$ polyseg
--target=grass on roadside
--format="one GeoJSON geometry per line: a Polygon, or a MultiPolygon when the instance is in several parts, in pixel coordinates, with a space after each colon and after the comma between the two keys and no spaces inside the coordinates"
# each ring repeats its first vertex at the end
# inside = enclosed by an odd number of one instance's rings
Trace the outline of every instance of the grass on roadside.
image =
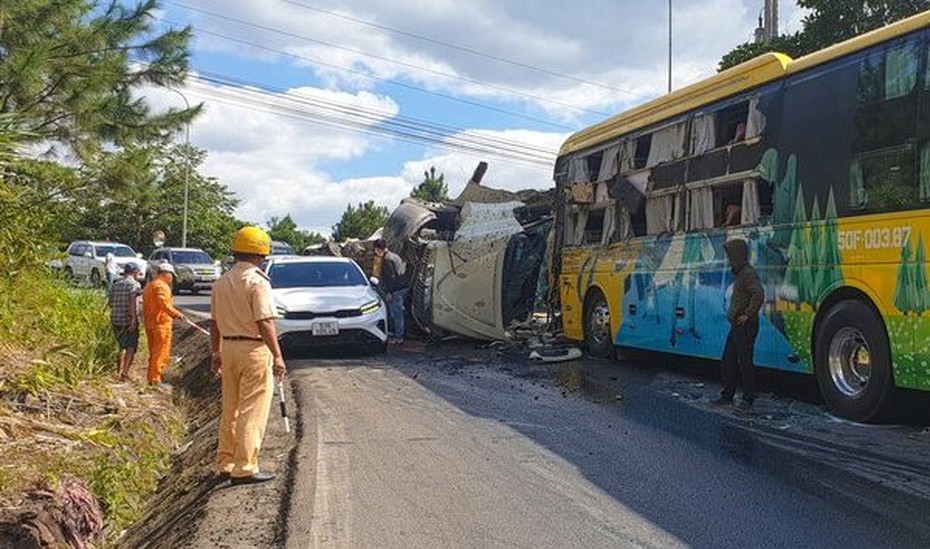
{"type": "MultiPolygon", "coordinates": [[[[116,381],[116,346],[111,332],[103,292],[77,288],[41,269],[11,278],[0,277],[0,450],[4,455],[5,468],[0,475],[0,507],[15,508],[21,503],[24,491],[39,487],[55,487],[68,476],[85,479],[102,505],[109,536],[114,536],[141,516],[146,500],[170,466],[171,453],[185,434],[183,414],[163,395],[141,386],[116,381]]],[[[135,365],[147,358],[141,348],[135,365]]]]}

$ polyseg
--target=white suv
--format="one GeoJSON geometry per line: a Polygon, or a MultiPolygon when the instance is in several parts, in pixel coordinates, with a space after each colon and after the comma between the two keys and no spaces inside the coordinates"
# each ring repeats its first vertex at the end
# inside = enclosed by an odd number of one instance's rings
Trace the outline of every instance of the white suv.
{"type": "Polygon", "coordinates": [[[106,279],[105,259],[108,253],[112,253],[121,270],[128,262],[135,262],[145,275],[146,265],[141,259],[141,254],[137,254],[132,248],[124,244],[112,242],[86,241],[75,241],[70,244],[67,251],[68,257],[64,264],[64,273],[70,278],[89,281],[94,286],[101,285],[106,279]]]}

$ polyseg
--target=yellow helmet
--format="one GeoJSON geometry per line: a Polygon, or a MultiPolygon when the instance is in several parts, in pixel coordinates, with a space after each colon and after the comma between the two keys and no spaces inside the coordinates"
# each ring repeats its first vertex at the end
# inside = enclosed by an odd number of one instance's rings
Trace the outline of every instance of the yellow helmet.
{"type": "Polygon", "coordinates": [[[236,253],[260,255],[269,255],[271,251],[271,241],[270,237],[265,231],[258,227],[254,226],[245,226],[237,231],[232,244],[232,252],[236,253]]]}

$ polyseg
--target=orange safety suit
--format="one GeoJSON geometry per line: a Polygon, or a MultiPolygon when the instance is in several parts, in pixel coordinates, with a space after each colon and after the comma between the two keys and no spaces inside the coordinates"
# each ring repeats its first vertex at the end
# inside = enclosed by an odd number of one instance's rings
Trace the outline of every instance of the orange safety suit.
{"type": "Polygon", "coordinates": [[[143,294],[143,319],[149,348],[148,381],[152,385],[161,383],[163,374],[170,359],[172,336],[172,319],[182,319],[184,315],[173,306],[171,283],[172,274],[164,273],[159,275],[145,287],[143,294]]]}

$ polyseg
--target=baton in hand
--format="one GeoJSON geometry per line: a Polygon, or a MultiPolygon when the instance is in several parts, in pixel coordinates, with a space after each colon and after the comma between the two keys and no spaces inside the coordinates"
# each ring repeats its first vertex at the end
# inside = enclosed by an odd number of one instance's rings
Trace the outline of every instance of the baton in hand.
{"type": "Polygon", "coordinates": [[[210,332],[207,330],[198,325],[186,317],[184,317],[185,322],[186,322],[191,326],[200,332],[205,335],[210,336],[210,332]]]}
{"type": "Polygon", "coordinates": [[[290,433],[289,421],[286,410],[286,405],[283,381],[283,377],[278,379],[278,390],[280,405],[280,409],[284,424],[285,432],[290,433]]]}

